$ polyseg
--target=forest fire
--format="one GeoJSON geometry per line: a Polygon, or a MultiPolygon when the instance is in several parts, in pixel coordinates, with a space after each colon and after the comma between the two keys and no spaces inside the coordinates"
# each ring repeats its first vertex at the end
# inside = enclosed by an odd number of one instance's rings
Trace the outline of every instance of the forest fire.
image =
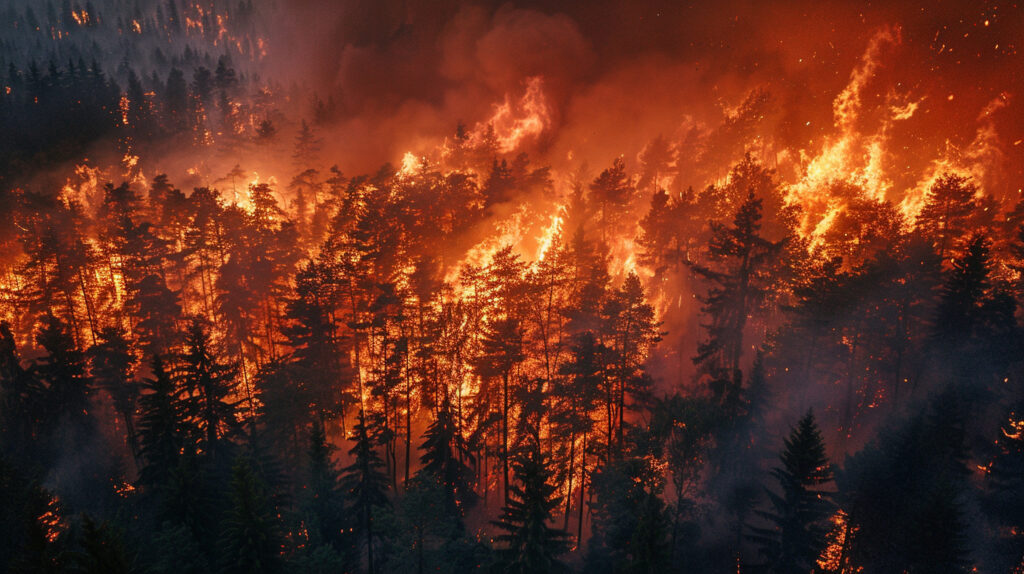
{"type": "Polygon", "coordinates": [[[1020,572],[1024,563],[1024,117],[1018,110],[1024,79],[1018,48],[1024,9],[1006,4],[869,7],[841,1],[769,6],[727,1],[703,7],[648,0],[631,3],[473,3],[155,0],[46,3],[13,0],[0,11],[0,131],[0,377],[0,570],[15,572],[777,572],[1020,572]]]}

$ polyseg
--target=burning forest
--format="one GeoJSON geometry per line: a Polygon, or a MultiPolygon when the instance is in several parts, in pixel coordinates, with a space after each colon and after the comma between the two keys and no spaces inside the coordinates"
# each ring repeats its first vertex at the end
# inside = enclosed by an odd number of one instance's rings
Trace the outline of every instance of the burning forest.
{"type": "Polygon", "coordinates": [[[1024,64],[1024,7],[995,1],[867,4],[841,1],[674,3],[553,1],[7,0],[0,10],[0,570],[13,573],[762,572],[794,574],[1024,572],[1024,64]]]}

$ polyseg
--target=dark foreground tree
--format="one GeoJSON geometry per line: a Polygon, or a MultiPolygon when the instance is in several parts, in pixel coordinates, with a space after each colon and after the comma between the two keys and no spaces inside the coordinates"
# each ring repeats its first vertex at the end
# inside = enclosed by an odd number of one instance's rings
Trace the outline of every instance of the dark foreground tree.
{"type": "Polygon", "coordinates": [[[785,441],[785,448],[780,457],[783,464],[772,471],[772,476],[778,481],[781,492],[767,491],[772,509],[757,513],[771,526],[751,528],[750,539],[758,546],[760,553],[767,561],[767,570],[781,574],[805,574],[813,570],[816,560],[824,547],[829,529],[828,518],[832,509],[831,494],[821,489],[833,480],[833,470],[826,456],[824,443],[812,412],[808,412],[799,422],[785,441]]]}
{"type": "Polygon", "coordinates": [[[539,445],[535,443],[514,460],[514,472],[516,483],[511,488],[511,500],[503,509],[502,517],[493,524],[506,533],[495,537],[503,546],[497,550],[497,571],[516,574],[567,572],[567,567],[557,557],[570,549],[570,534],[564,530],[553,528],[548,525],[556,508],[560,505],[560,497],[555,496],[556,488],[549,483],[552,474],[545,456],[541,453],[539,445]]]}
{"type": "Polygon", "coordinates": [[[368,567],[370,574],[375,573],[374,552],[374,523],[376,513],[380,508],[390,506],[386,493],[388,486],[388,478],[383,469],[385,465],[375,449],[374,438],[367,424],[365,412],[361,409],[351,439],[356,443],[348,453],[354,457],[354,462],[344,469],[341,482],[342,488],[349,498],[349,508],[356,521],[353,528],[366,540],[368,567]]]}
{"type": "Polygon", "coordinates": [[[224,521],[220,544],[222,572],[232,574],[276,573],[282,570],[280,554],[282,547],[278,528],[265,486],[255,472],[249,459],[242,457],[234,462],[230,487],[231,506],[224,521]]]}
{"type": "Polygon", "coordinates": [[[443,495],[443,508],[448,515],[456,519],[458,524],[462,523],[464,511],[476,503],[477,497],[472,485],[473,470],[463,461],[472,461],[471,455],[456,426],[449,399],[445,398],[440,406],[436,420],[430,425],[424,435],[424,441],[420,448],[424,451],[420,460],[423,465],[419,473],[423,480],[432,480],[441,484],[443,495]]]}

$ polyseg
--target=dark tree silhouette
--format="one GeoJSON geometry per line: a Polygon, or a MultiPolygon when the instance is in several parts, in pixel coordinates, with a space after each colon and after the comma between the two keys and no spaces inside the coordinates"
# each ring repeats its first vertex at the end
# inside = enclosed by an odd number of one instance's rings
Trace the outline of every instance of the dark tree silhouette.
{"type": "Polygon", "coordinates": [[[474,460],[456,425],[449,400],[445,397],[442,401],[436,418],[424,433],[424,440],[420,448],[423,452],[420,458],[421,466],[419,473],[421,480],[439,482],[444,496],[443,507],[449,516],[456,518],[457,524],[461,525],[464,512],[476,503],[477,497],[472,484],[473,471],[467,463],[474,460]]]}
{"type": "Polygon", "coordinates": [[[505,533],[495,538],[502,545],[497,549],[498,571],[510,573],[540,573],[567,572],[568,568],[558,560],[558,556],[568,551],[570,546],[570,536],[568,532],[550,527],[548,523],[552,520],[553,514],[560,504],[560,499],[555,494],[557,488],[550,483],[552,473],[548,462],[541,452],[539,443],[532,443],[515,458],[514,467],[516,483],[511,489],[511,501],[503,508],[501,517],[493,524],[505,533]]]}
{"type": "Polygon", "coordinates": [[[354,462],[343,470],[341,486],[348,500],[347,506],[355,520],[353,526],[366,541],[368,567],[371,574],[375,572],[374,549],[375,542],[374,525],[376,516],[382,508],[391,505],[386,495],[389,486],[387,476],[382,470],[385,464],[376,451],[372,429],[368,427],[365,412],[360,410],[351,438],[355,443],[349,453],[354,458],[354,462]]]}
{"type": "Polygon", "coordinates": [[[783,465],[774,469],[771,474],[778,481],[780,492],[768,490],[770,510],[757,512],[759,516],[771,525],[767,527],[752,527],[750,539],[757,544],[760,553],[767,561],[766,567],[772,572],[792,574],[811,572],[826,542],[826,536],[829,530],[828,519],[833,510],[831,493],[822,489],[833,481],[833,471],[825,452],[825,446],[813,414],[809,411],[796,425],[785,442],[785,448],[780,456],[783,465]]]}
{"type": "Polygon", "coordinates": [[[182,385],[185,390],[189,416],[195,420],[200,433],[204,451],[209,457],[215,457],[219,448],[219,441],[224,435],[238,426],[237,411],[238,401],[233,398],[234,391],[237,384],[235,378],[237,370],[233,364],[223,362],[212,347],[210,336],[200,321],[194,320],[190,325],[186,341],[187,349],[182,361],[182,385]]]}
{"type": "Polygon", "coordinates": [[[260,573],[273,573],[282,571],[281,551],[282,547],[277,521],[265,486],[254,470],[251,461],[243,456],[236,460],[233,466],[230,487],[230,497],[231,505],[225,518],[219,546],[221,558],[221,571],[227,574],[260,573]]]}
{"type": "Polygon", "coordinates": [[[730,394],[729,386],[734,384],[744,349],[744,332],[749,317],[760,311],[774,286],[772,271],[784,243],[769,241],[760,234],[761,220],[761,202],[751,191],[739,208],[731,226],[727,227],[719,223],[712,223],[712,236],[708,257],[713,266],[693,265],[694,272],[709,283],[707,294],[701,298],[704,313],[709,317],[703,326],[708,336],[699,346],[695,361],[703,372],[709,375],[714,394],[720,401],[730,394]]]}

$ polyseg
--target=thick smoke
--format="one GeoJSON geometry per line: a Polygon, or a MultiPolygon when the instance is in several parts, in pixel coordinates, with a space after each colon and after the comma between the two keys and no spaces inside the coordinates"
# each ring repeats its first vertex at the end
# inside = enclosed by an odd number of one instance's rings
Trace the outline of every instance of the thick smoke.
{"type": "MultiPolygon", "coordinates": [[[[898,40],[884,51],[871,79],[870,97],[879,102],[901,97],[921,102],[916,118],[902,126],[908,134],[900,143],[914,164],[908,173],[941,155],[947,142],[967,147],[976,135],[978,114],[1004,91],[1018,92],[1022,77],[1014,34],[1020,11],[1007,6],[984,8],[969,16],[957,6],[866,6],[852,2],[765,3],[742,1],[685,4],[659,1],[617,2],[316,2],[308,0],[279,6],[282,17],[268,57],[273,69],[337,102],[339,110],[332,139],[353,167],[371,168],[452,133],[459,120],[469,123],[487,118],[492,105],[533,77],[542,76],[555,121],[541,151],[551,163],[584,157],[595,168],[622,154],[631,159],[653,136],[670,134],[693,121],[716,124],[754,89],[764,89],[772,96],[766,132],[778,149],[810,149],[835,130],[832,106],[875,33],[891,28],[898,40]]],[[[1020,165],[1022,121],[1010,108],[1001,110],[1000,127],[1009,165],[1020,165]]],[[[1020,167],[1010,174],[1019,185],[1020,167]]]]}

